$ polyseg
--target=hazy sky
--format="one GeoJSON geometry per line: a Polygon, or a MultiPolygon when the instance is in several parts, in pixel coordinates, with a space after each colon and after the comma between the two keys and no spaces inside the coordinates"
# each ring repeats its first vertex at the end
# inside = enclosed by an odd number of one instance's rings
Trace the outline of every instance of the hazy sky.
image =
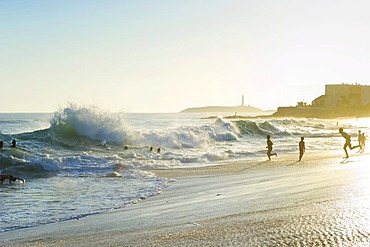
{"type": "Polygon", "coordinates": [[[309,102],[324,93],[324,85],[331,83],[353,83],[370,84],[370,1],[312,0],[299,1],[291,0],[239,0],[157,0],[140,1],[80,0],[37,1],[1,0],[0,5],[0,87],[1,98],[0,112],[53,112],[70,102],[82,105],[94,105],[112,111],[122,110],[130,112],[176,112],[188,107],[215,105],[240,105],[242,93],[246,103],[266,110],[285,105],[295,105],[297,101],[305,100],[309,102]]]}

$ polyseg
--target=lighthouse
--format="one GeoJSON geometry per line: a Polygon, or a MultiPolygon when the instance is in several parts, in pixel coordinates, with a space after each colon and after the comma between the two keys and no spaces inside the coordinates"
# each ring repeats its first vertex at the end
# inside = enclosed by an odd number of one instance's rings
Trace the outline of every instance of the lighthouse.
{"type": "Polygon", "coordinates": [[[242,99],[241,106],[244,106],[244,95],[242,95],[242,99]]]}

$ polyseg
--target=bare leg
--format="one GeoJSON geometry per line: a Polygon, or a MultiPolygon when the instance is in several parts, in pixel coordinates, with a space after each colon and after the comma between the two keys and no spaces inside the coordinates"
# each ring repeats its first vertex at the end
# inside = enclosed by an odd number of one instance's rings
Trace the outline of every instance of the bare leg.
{"type": "Polygon", "coordinates": [[[346,147],[342,148],[344,149],[346,156],[345,158],[349,158],[349,157],[346,147]]]}
{"type": "Polygon", "coordinates": [[[299,159],[298,161],[302,161],[301,160],[303,156],[303,152],[300,152],[299,159]]]}
{"type": "Polygon", "coordinates": [[[350,148],[351,150],[355,148],[359,148],[360,146],[361,145],[358,145],[354,146],[350,146],[350,148]]]}
{"type": "Polygon", "coordinates": [[[271,160],[272,152],[271,154],[272,148],[268,148],[267,155],[269,160],[271,160]]]}

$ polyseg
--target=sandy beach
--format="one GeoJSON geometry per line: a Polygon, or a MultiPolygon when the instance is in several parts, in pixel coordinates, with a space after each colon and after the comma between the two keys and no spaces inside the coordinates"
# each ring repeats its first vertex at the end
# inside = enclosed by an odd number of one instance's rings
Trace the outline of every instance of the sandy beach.
{"type": "Polygon", "coordinates": [[[240,161],[216,166],[188,169],[157,170],[151,171],[158,176],[173,178],[172,184],[158,195],[128,206],[122,209],[83,218],[0,233],[0,246],[7,246],[368,246],[370,242],[370,195],[369,191],[370,179],[369,154],[353,154],[349,159],[342,159],[342,152],[337,153],[307,153],[301,162],[296,162],[297,154],[280,155],[269,162],[264,156],[257,160],[240,161]]]}

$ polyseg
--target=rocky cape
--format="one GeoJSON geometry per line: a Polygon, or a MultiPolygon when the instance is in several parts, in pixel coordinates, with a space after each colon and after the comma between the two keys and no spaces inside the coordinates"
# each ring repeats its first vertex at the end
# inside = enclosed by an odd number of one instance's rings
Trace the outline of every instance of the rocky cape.
{"type": "Polygon", "coordinates": [[[250,112],[251,113],[258,112],[262,112],[264,111],[260,109],[255,107],[249,106],[207,106],[205,107],[200,107],[188,108],[186,109],[181,111],[181,113],[190,113],[209,112],[225,112],[242,113],[246,113],[250,112]]]}

